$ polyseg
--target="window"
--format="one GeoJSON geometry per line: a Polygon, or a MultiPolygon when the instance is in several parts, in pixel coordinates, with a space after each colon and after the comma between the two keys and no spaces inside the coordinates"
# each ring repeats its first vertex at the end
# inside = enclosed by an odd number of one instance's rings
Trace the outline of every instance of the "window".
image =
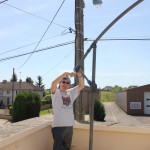
{"type": "Polygon", "coordinates": [[[7,91],[7,94],[10,94],[10,91],[7,91]]]}
{"type": "Polygon", "coordinates": [[[0,100],[0,106],[3,106],[3,100],[0,100]]]}
{"type": "Polygon", "coordinates": [[[10,98],[7,98],[7,107],[10,103],[10,98]]]}

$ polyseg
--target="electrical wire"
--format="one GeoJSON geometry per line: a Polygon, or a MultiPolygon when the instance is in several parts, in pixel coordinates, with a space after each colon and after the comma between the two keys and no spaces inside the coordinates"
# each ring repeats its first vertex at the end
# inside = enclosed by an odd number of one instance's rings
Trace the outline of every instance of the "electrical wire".
{"type": "MultiPolygon", "coordinates": [[[[150,38],[140,38],[138,39],[134,38],[132,39],[128,38],[125,38],[121,39],[101,39],[97,41],[117,41],[115,40],[120,41],[135,41],[133,40],[142,41],[149,41],[150,39],[150,38]]],[[[93,41],[95,40],[89,39],[87,37],[86,41],[93,41]]]]}
{"type": "Polygon", "coordinates": [[[73,30],[70,26],[69,28],[69,32],[66,32],[67,29],[62,32],[61,35],[63,35],[74,32],[75,34],[75,30],[73,30]]]}
{"type": "MultiPolygon", "coordinates": [[[[7,3],[3,3],[6,5],[13,8],[23,12],[30,15],[42,20],[49,22],[52,22],[52,21],[49,20],[42,17],[41,17],[29,12],[16,7],[7,3]]],[[[55,25],[68,29],[70,27],[66,27],[64,26],[53,22],[55,25]]]]}
{"type": "MultiPolygon", "coordinates": [[[[146,40],[144,41],[150,40],[150,38],[138,38],[140,39],[134,38],[106,38],[98,40],[101,41],[117,41],[115,40],[121,41],[125,40],[125,41],[127,40],[131,41],[135,40],[139,40],[143,41],[146,40]]],[[[5,51],[1,53],[0,54],[1,55],[14,51],[20,49],[33,45],[39,42],[34,42],[32,43],[18,47],[10,50],[5,51]]],[[[62,36],[68,33],[73,33],[71,31],[66,33],[64,33],[66,30],[62,32],[61,35],[57,35],[43,40],[41,41],[45,41],[56,37],[62,36]]],[[[89,38],[85,38],[84,41],[88,41],[86,42],[90,41],[94,41],[94,40],[89,38]]]]}
{"type": "Polygon", "coordinates": [[[44,74],[43,73],[42,77],[46,75],[53,70],[61,63],[69,56],[74,52],[72,51],[70,52],[62,59],[54,66],[48,71],[44,74]]]}
{"type": "Polygon", "coordinates": [[[21,54],[20,54],[13,56],[7,57],[0,59],[0,62],[8,60],[19,57],[27,55],[34,53],[35,53],[47,50],[52,49],[54,48],[63,46],[68,45],[75,43],[74,41],[71,41],[69,42],[58,44],[57,45],[48,47],[34,51],[35,52],[31,51],[33,52],[29,52],[21,54]]]}
{"type": "MultiPolygon", "coordinates": [[[[32,43],[18,47],[10,50],[5,51],[1,53],[0,54],[1,55],[14,51],[20,49],[33,45],[39,42],[34,42],[32,43]]],[[[61,35],[57,35],[43,40],[41,41],[45,41],[53,38],[62,36],[62,33],[61,35]]]]}
{"type": "Polygon", "coordinates": [[[53,18],[49,25],[48,26],[45,32],[44,33],[36,46],[33,51],[27,59],[18,69],[22,68],[27,62],[31,57],[35,51],[36,49],[39,45],[43,38],[47,32],[52,23],[56,17],[58,13],[63,5],[65,1],[66,0],[63,0],[63,1],[60,6],[53,18]]]}
{"type": "Polygon", "coordinates": [[[1,4],[5,2],[9,0],[2,0],[4,1],[0,1],[0,5],[1,4]]]}
{"type": "MultiPolygon", "coordinates": [[[[125,40],[126,41],[127,40],[132,41],[136,40],[134,41],[138,40],[136,41],[150,41],[150,38],[143,38],[139,39],[101,39],[98,41],[112,41],[119,40],[120,41],[125,40]]],[[[35,51],[36,52],[38,52],[50,49],[58,47],[67,45],[75,43],[74,41],[70,41],[70,42],[63,43],[53,46],[45,48],[35,51]]],[[[3,61],[18,57],[19,57],[33,53],[34,52],[30,52],[26,53],[17,55],[4,58],[0,59],[0,62],[3,61]]],[[[85,38],[84,41],[94,41],[94,40],[87,38],[85,38]]],[[[23,46],[19,48],[18,49],[31,45],[29,44],[30,45],[23,46]]],[[[12,49],[11,51],[13,51],[12,49]]],[[[6,51],[5,53],[7,53],[6,51]]]]}

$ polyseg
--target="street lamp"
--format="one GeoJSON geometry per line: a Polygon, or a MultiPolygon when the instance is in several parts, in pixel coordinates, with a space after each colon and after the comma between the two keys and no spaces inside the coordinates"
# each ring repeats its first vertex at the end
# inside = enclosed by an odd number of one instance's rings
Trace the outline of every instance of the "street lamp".
{"type": "Polygon", "coordinates": [[[102,0],[93,0],[93,5],[97,7],[100,7],[101,3],[102,5],[102,0]]]}

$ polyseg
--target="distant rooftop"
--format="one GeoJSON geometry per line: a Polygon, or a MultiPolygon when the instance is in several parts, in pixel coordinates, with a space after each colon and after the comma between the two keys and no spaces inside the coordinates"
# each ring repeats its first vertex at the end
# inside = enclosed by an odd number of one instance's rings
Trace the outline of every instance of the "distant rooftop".
{"type": "MultiPolygon", "coordinates": [[[[20,89],[23,90],[32,90],[41,91],[44,90],[40,87],[38,87],[32,84],[33,83],[23,82],[14,82],[14,90],[20,89]]],[[[13,82],[2,81],[4,82],[0,82],[0,90],[11,90],[13,85],[13,82]]]]}

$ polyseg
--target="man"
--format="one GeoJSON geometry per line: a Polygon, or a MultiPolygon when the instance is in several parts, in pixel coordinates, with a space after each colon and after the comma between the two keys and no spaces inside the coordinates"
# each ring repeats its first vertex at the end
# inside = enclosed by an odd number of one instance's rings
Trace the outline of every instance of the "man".
{"type": "Polygon", "coordinates": [[[53,148],[53,150],[69,150],[71,149],[71,145],[73,133],[74,117],[73,110],[73,106],[74,100],[78,97],[80,92],[84,87],[84,80],[81,73],[79,72],[64,72],[63,74],[58,77],[52,82],[51,89],[51,93],[53,110],[54,114],[52,126],[52,133],[54,141],[53,148]],[[77,87],[69,88],[70,86],[71,81],[69,77],[70,75],[70,77],[75,76],[77,76],[79,81],[79,85],[75,86],[77,87]],[[59,88],[57,88],[57,86],[59,83],[59,88]]]}

